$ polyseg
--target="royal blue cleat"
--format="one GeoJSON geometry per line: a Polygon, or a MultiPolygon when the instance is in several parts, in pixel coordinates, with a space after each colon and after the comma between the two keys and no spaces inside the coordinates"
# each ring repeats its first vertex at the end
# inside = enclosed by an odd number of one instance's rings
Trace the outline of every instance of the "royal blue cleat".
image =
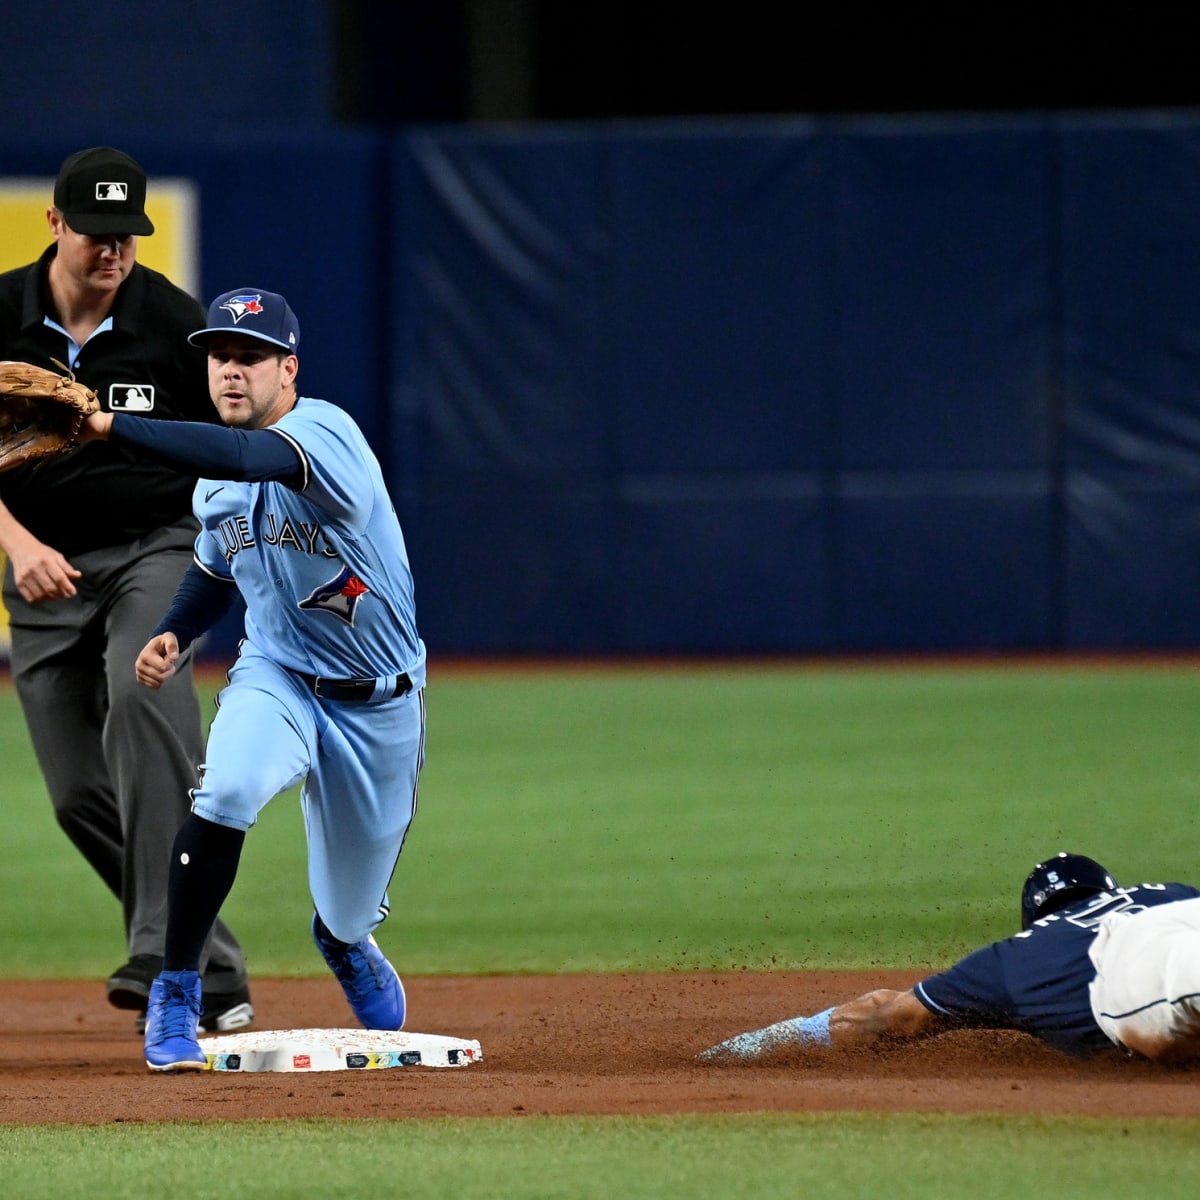
{"type": "Polygon", "coordinates": [[[198,1043],[197,1034],[202,1006],[202,983],[196,971],[164,972],[159,974],[151,986],[148,1003],[145,1036],[145,1055],[147,1064],[152,1071],[166,1072],[207,1070],[209,1066],[207,1056],[198,1043]]]}
{"type": "Polygon", "coordinates": [[[366,1029],[397,1030],[403,1028],[406,1012],[405,992],[399,976],[371,936],[352,945],[336,940],[318,916],[314,914],[312,929],[314,941],[339,983],[357,1019],[366,1029]]]}

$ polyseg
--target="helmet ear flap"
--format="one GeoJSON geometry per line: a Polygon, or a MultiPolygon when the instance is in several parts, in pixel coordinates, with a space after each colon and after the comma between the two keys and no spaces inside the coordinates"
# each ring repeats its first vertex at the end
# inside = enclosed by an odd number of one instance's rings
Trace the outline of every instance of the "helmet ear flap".
{"type": "Polygon", "coordinates": [[[1098,893],[1115,889],[1118,885],[1111,873],[1097,861],[1086,856],[1061,851],[1056,857],[1036,865],[1024,883],[1021,896],[1022,930],[1028,930],[1035,922],[1074,901],[1098,893]]]}

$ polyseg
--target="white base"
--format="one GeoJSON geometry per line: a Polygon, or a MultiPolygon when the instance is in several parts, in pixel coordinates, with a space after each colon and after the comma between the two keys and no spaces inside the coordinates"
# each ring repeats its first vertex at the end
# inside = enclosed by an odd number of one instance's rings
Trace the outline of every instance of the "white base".
{"type": "Polygon", "coordinates": [[[216,1071],[262,1072],[304,1072],[387,1068],[410,1066],[439,1067],[461,1067],[483,1060],[479,1041],[429,1034],[343,1028],[339,1029],[296,1029],[272,1031],[255,1031],[201,1038],[200,1043],[208,1058],[209,1069],[216,1071]]]}

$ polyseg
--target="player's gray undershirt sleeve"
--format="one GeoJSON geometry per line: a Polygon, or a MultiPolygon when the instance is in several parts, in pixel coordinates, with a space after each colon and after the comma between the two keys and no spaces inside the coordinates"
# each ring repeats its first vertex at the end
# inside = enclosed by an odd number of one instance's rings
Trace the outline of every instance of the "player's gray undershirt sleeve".
{"type": "Polygon", "coordinates": [[[298,453],[290,440],[269,430],[243,430],[196,422],[150,420],[123,413],[113,413],[110,440],[135,446],[149,457],[190,474],[206,478],[246,482],[277,481],[289,487],[303,482],[303,468],[298,453]]]}

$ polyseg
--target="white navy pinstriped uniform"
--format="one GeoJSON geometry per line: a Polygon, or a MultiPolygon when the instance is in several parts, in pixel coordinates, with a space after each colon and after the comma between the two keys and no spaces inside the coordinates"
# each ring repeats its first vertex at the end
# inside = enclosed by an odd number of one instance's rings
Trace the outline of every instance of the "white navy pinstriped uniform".
{"type": "Polygon", "coordinates": [[[1097,975],[1089,987],[1094,1018],[1111,1040],[1122,1045],[1126,1039],[1168,1045],[1200,1039],[1200,897],[1143,909],[1135,906],[1109,914],[1101,921],[1089,953],[1097,975]]]}

